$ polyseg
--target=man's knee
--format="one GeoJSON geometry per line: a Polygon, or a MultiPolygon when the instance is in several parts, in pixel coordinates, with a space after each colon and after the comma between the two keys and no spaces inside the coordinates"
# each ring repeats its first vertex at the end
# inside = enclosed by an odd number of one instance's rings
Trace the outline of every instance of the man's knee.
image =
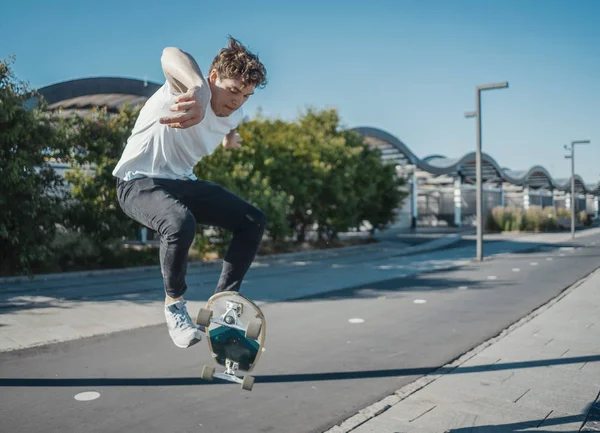
{"type": "Polygon", "coordinates": [[[163,233],[162,234],[169,243],[175,243],[183,245],[191,245],[195,236],[196,228],[196,220],[189,210],[178,214],[168,222],[163,233]]]}
{"type": "Polygon", "coordinates": [[[252,207],[246,212],[243,224],[244,228],[250,228],[254,231],[261,234],[265,231],[267,220],[265,213],[255,207],[252,207]]]}
{"type": "Polygon", "coordinates": [[[267,217],[265,213],[260,210],[256,208],[255,207],[256,215],[256,220],[258,225],[264,229],[266,227],[267,221],[267,217]]]}

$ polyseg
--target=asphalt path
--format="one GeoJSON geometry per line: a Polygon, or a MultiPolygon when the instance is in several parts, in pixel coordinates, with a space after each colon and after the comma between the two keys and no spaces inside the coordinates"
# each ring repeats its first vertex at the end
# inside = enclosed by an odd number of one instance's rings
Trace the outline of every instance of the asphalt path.
{"type": "MultiPolygon", "coordinates": [[[[351,416],[363,408],[450,361],[489,338],[557,295],[568,286],[595,270],[600,264],[600,235],[593,235],[560,245],[544,246],[534,245],[517,253],[505,252],[482,263],[470,262],[437,271],[433,268],[422,269],[413,261],[414,273],[406,271],[407,264],[398,265],[392,257],[376,256],[378,267],[402,266],[403,275],[391,274],[388,279],[328,291],[313,289],[293,299],[270,301],[262,307],[268,322],[266,348],[255,371],[256,383],[252,392],[242,391],[238,385],[219,381],[207,382],[199,378],[202,365],[211,361],[205,342],[185,350],[176,348],[169,340],[163,325],[0,354],[0,417],[4,431],[50,432],[79,431],[91,432],[321,432],[351,416]],[[83,392],[97,392],[99,397],[90,401],[78,401],[74,397],[83,392]]],[[[353,266],[341,269],[349,282],[354,272],[358,281],[370,256],[358,255],[353,266]]],[[[284,287],[291,275],[282,272],[264,275],[284,287]]],[[[468,242],[453,251],[474,250],[474,242],[468,242]]],[[[311,272],[310,266],[301,270],[290,265],[289,271],[311,272]]]]}

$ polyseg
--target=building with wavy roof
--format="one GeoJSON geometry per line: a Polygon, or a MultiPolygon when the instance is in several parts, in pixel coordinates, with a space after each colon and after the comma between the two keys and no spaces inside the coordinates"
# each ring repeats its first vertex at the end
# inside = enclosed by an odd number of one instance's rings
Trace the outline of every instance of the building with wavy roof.
{"type": "MultiPolygon", "coordinates": [[[[395,163],[399,173],[409,178],[410,182],[411,201],[399,213],[400,224],[443,224],[460,226],[471,223],[475,216],[475,186],[476,176],[475,151],[453,159],[443,155],[431,155],[420,159],[402,140],[380,129],[369,127],[352,128],[363,137],[368,144],[381,150],[383,159],[395,163]]],[[[482,179],[484,187],[484,211],[488,211],[497,206],[518,206],[526,209],[532,206],[570,208],[571,204],[571,179],[562,179],[554,178],[547,169],[540,165],[533,164],[529,169],[518,171],[503,167],[489,154],[482,153],[482,179]]],[[[587,185],[579,175],[575,175],[576,211],[584,210],[598,219],[598,197],[600,193],[600,182],[587,185]]]]}

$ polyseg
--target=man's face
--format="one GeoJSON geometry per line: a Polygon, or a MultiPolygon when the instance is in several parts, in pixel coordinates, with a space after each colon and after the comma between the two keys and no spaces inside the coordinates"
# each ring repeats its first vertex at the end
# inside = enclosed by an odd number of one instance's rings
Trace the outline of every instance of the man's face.
{"type": "Polygon", "coordinates": [[[212,95],[211,102],[211,107],[216,115],[220,117],[227,117],[242,106],[254,91],[255,86],[244,86],[239,79],[232,79],[228,78],[224,79],[219,78],[216,70],[212,70],[209,77],[209,82],[212,95]]]}

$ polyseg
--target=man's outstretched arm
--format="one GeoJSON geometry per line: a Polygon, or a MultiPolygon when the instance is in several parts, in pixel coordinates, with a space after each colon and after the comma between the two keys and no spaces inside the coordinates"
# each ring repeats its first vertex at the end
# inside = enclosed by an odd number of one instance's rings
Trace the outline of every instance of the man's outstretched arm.
{"type": "Polygon", "coordinates": [[[200,123],[204,117],[206,108],[210,98],[210,89],[203,76],[199,67],[193,57],[177,48],[168,47],[163,50],[161,58],[161,65],[166,78],[173,89],[177,92],[183,94],[176,98],[175,103],[170,110],[179,113],[172,116],[161,118],[159,123],[166,124],[172,127],[179,128],[186,128],[200,123]]]}
{"type": "Polygon", "coordinates": [[[177,92],[184,93],[194,87],[202,87],[207,85],[207,84],[198,65],[191,55],[177,48],[172,47],[168,47],[163,50],[161,58],[161,63],[164,74],[171,85],[177,92]]]}

